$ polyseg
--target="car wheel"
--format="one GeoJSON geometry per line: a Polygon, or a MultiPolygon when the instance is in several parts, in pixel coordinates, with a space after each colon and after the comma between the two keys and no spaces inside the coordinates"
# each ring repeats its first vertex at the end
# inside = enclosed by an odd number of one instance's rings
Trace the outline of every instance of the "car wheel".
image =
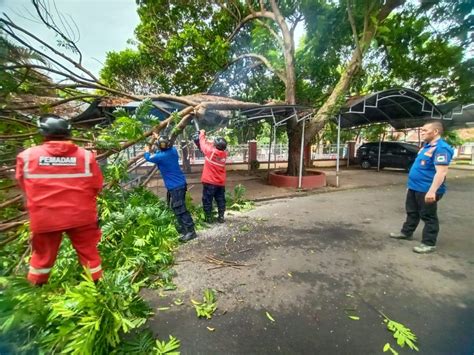
{"type": "Polygon", "coordinates": [[[371,166],[370,162],[366,160],[365,160],[361,162],[361,168],[364,169],[369,169],[371,166]]]}

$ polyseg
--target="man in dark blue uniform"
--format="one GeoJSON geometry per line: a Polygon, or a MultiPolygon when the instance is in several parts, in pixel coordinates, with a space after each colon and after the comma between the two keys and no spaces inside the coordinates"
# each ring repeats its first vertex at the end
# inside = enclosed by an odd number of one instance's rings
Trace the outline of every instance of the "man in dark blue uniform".
{"type": "Polygon", "coordinates": [[[448,171],[448,167],[453,155],[453,150],[441,137],[443,131],[443,127],[441,121],[434,121],[425,124],[421,129],[421,137],[425,141],[425,145],[421,148],[416,159],[411,168],[408,177],[406,203],[406,220],[400,232],[396,233],[390,233],[390,237],[397,239],[402,239],[409,240],[413,238],[413,233],[417,227],[421,218],[425,224],[422,234],[422,241],[420,245],[413,248],[413,251],[417,253],[430,253],[436,251],[436,243],[439,230],[439,224],[437,214],[437,203],[442,197],[446,190],[445,179],[448,171]]]}
{"type": "Polygon", "coordinates": [[[148,146],[146,144],[144,157],[146,161],[155,163],[160,171],[162,178],[170,196],[170,204],[176,217],[178,224],[178,231],[182,234],[178,241],[186,242],[197,237],[194,227],[194,222],[189,212],[186,207],[185,199],[187,188],[186,180],[185,176],[181,170],[179,164],[179,157],[176,148],[172,146],[171,142],[167,136],[159,136],[155,132],[154,135],[157,139],[157,143],[160,150],[151,156],[148,146]]]}

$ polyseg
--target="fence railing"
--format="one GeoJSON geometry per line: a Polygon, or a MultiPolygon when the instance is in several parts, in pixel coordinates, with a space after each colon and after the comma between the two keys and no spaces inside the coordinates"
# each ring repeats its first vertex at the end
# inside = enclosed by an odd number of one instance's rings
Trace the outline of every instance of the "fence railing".
{"type": "Polygon", "coordinates": [[[257,160],[260,162],[267,162],[269,158],[270,153],[270,162],[288,161],[288,144],[277,144],[273,145],[267,144],[257,144],[257,160]]]}
{"type": "MultiPolygon", "coordinates": [[[[275,145],[265,144],[257,144],[257,160],[261,163],[268,162],[270,154],[270,162],[282,162],[288,160],[288,145],[279,143],[275,145]]],[[[328,145],[311,146],[311,160],[336,160],[337,156],[337,144],[332,144],[328,145]]],[[[228,163],[248,163],[249,147],[247,144],[241,144],[237,145],[229,145],[228,150],[229,154],[228,163]]],[[[189,160],[191,164],[204,164],[204,155],[195,145],[188,144],[187,147],[189,160]]],[[[123,151],[123,158],[130,159],[143,151],[143,147],[138,144],[123,151]]],[[[343,158],[347,157],[348,149],[348,145],[342,144],[339,150],[339,157],[343,158]]],[[[180,164],[182,163],[183,147],[177,146],[178,151],[180,158],[180,164]]],[[[143,165],[152,165],[150,162],[143,165]]]]}
{"type": "MultiPolygon", "coordinates": [[[[321,160],[325,159],[329,160],[333,160],[337,159],[337,155],[338,153],[337,148],[337,144],[331,144],[327,145],[318,145],[320,146],[315,145],[311,147],[311,160],[321,160]]],[[[343,158],[347,157],[348,151],[348,144],[341,144],[339,148],[339,158],[343,158]]]]}

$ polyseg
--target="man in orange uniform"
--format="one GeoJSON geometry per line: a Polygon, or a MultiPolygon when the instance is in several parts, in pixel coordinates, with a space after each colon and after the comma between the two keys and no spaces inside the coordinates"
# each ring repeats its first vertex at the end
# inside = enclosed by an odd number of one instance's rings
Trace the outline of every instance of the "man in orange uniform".
{"type": "Polygon", "coordinates": [[[66,119],[53,115],[41,116],[38,124],[40,133],[44,138],[44,144],[22,151],[17,157],[16,178],[26,198],[26,204],[29,215],[32,238],[32,254],[28,276],[29,282],[39,285],[47,282],[61,243],[63,231],[68,235],[78,255],[80,263],[88,268],[94,281],[102,276],[101,261],[98,251],[97,245],[101,237],[101,232],[98,226],[97,215],[96,198],[102,187],[103,181],[102,174],[93,154],[69,141],[72,127],[66,119]]]}
{"type": "Polygon", "coordinates": [[[228,154],[226,150],[227,144],[226,139],[219,137],[215,138],[213,142],[207,142],[206,137],[205,130],[200,130],[198,146],[205,156],[204,166],[201,178],[201,181],[203,185],[203,192],[202,201],[206,222],[212,222],[212,203],[215,198],[218,210],[218,216],[217,220],[220,224],[224,222],[224,215],[226,207],[225,191],[226,177],[226,161],[228,154]]]}

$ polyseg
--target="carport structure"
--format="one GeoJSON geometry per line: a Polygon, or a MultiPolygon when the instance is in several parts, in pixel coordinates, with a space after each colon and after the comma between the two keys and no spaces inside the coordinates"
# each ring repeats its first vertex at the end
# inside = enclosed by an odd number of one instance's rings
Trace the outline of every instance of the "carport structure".
{"type": "MultiPolygon", "coordinates": [[[[340,133],[342,128],[352,128],[374,124],[388,123],[397,130],[420,127],[429,120],[441,120],[446,128],[459,128],[474,125],[474,104],[463,105],[456,103],[451,103],[437,106],[425,96],[414,90],[405,88],[394,88],[359,97],[351,97],[340,110],[338,115],[334,119],[338,126],[337,143],[336,185],[339,186],[340,159],[339,155],[340,147],[340,133]]],[[[272,138],[269,142],[275,142],[276,127],[283,125],[291,118],[295,118],[299,122],[308,120],[315,114],[313,108],[295,105],[273,105],[247,109],[239,112],[244,117],[250,122],[268,118],[272,124],[272,138]]],[[[301,188],[303,160],[304,139],[302,139],[300,155],[299,182],[297,187],[301,188]]],[[[303,125],[302,132],[303,138],[305,125],[303,125]]],[[[379,148],[379,163],[380,161],[380,146],[379,148]]]]}
{"type": "MultiPolygon", "coordinates": [[[[337,141],[336,186],[339,186],[340,157],[340,133],[342,128],[353,128],[375,124],[388,123],[397,130],[419,127],[429,120],[441,120],[447,128],[458,128],[474,126],[474,104],[462,105],[455,103],[436,105],[426,97],[415,90],[404,88],[393,88],[359,97],[351,97],[333,119],[338,128],[337,141]]],[[[166,119],[173,112],[178,111],[189,105],[199,105],[199,109],[192,113],[196,127],[199,128],[197,122],[213,126],[219,126],[226,125],[230,122],[245,124],[265,120],[271,123],[272,127],[268,163],[269,169],[271,156],[271,147],[276,141],[276,128],[286,124],[289,119],[295,119],[298,123],[309,121],[315,114],[315,109],[307,106],[279,104],[262,104],[243,102],[226,97],[198,94],[178,98],[167,95],[161,95],[155,98],[151,97],[154,106],[155,114],[161,120],[166,119]]],[[[304,139],[301,139],[299,166],[298,188],[302,187],[304,139]]],[[[138,102],[131,102],[120,106],[126,109],[134,110],[137,106],[138,102]]],[[[88,118],[88,113],[72,119],[76,124],[88,118]]],[[[305,124],[302,124],[302,138],[305,133],[305,124]]]]}
{"type": "MultiPolygon", "coordinates": [[[[442,121],[444,127],[453,129],[474,126],[474,104],[463,105],[455,102],[445,104],[437,105],[423,95],[413,90],[404,88],[398,88],[378,92],[359,98],[350,99],[340,111],[336,119],[338,127],[338,136],[337,143],[339,152],[340,140],[340,134],[341,128],[351,128],[378,123],[388,123],[397,130],[420,127],[428,121],[437,120],[442,121]]],[[[339,186],[339,153],[337,157],[336,178],[336,185],[339,186]]],[[[378,166],[380,166],[380,145],[379,143],[378,160],[378,166]]]]}

